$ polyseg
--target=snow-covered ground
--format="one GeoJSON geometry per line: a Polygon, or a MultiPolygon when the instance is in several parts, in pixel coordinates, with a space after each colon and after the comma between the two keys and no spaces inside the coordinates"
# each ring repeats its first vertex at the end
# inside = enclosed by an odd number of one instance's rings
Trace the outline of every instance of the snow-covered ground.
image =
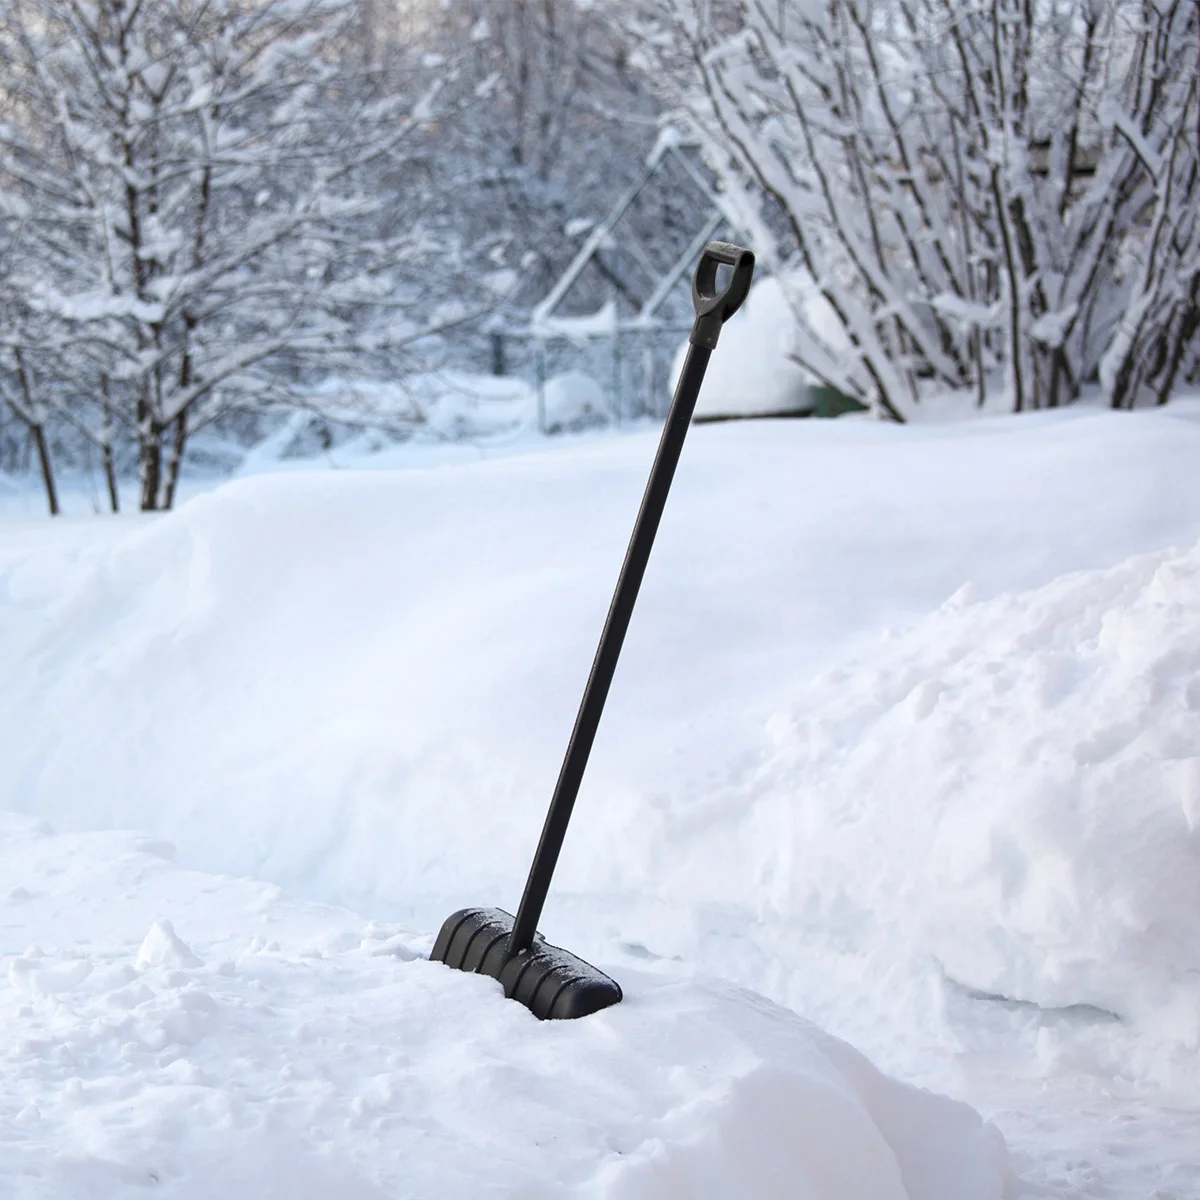
{"type": "Polygon", "coordinates": [[[9,884],[4,937],[35,929],[52,948],[32,946],[8,959],[8,985],[0,994],[6,1040],[0,1185],[5,1196],[33,1199],[151,1195],[228,1200],[376,1200],[383,1197],[729,1196],[956,1200],[961,1195],[999,1198],[1004,1178],[1003,1142],[968,1106],[886,1079],[856,1052],[789,1012],[727,985],[664,980],[625,968],[626,1002],[588,1020],[540,1025],[525,1009],[504,1001],[495,982],[427,962],[430,939],[287,898],[274,886],[184,871],[170,863],[165,845],[125,834],[56,835],[25,818],[1,823],[0,863],[9,884]]]}
{"type": "Polygon", "coordinates": [[[440,919],[463,903],[515,904],[651,458],[654,433],[574,439],[556,449],[423,464],[412,448],[374,461],[398,470],[300,471],[244,478],[192,499],[170,517],[0,521],[0,801],[4,822],[0,949],[6,960],[2,1187],[16,1196],[120,1196],[154,1176],[169,1196],[462,1196],[1149,1197],[1200,1197],[1200,487],[1200,404],[1147,413],[1067,412],[900,429],[861,420],[747,423],[692,430],[542,926],[548,937],[609,968],[627,987],[627,1003],[574,1026],[539,1026],[493,987],[422,961],[440,919]],[[833,1037],[845,1038],[891,1075],[970,1103],[1005,1136],[1009,1150],[965,1108],[891,1082],[833,1037]]]}

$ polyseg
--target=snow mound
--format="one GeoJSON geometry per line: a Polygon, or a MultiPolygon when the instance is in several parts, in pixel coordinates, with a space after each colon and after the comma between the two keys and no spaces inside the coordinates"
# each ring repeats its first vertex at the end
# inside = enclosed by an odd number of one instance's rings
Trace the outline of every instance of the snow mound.
{"type": "Polygon", "coordinates": [[[590,376],[581,371],[569,371],[554,376],[546,380],[543,397],[545,429],[548,433],[578,429],[610,420],[610,415],[602,387],[590,376]]]}
{"type": "MultiPolygon", "coordinates": [[[[807,411],[811,406],[805,374],[791,356],[798,330],[796,318],[779,280],[768,276],[754,285],[743,307],[724,330],[709,364],[695,411],[698,417],[773,415],[807,411]]],[[[678,379],[687,347],[685,342],[677,352],[672,379],[678,379]]]]}
{"type": "Polygon", "coordinates": [[[189,946],[178,937],[170,921],[161,920],[154,922],[142,943],[135,964],[141,969],[163,966],[182,968],[193,968],[203,965],[200,959],[194,954],[189,946]]]}
{"type": "MultiPolygon", "coordinates": [[[[328,378],[313,388],[313,395],[319,399],[322,413],[328,420],[354,426],[364,422],[409,429],[445,439],[484,439],[506,434],[530,424],[535,416],[536,396],[530,384],[519,378],[452,370],[416,373],[396,381],[328,378]]],[[[260,447],[255,457],[260,459],[272,452],[294,454],[303,448],[303,429],[310,419],[302,412],[285,425],[269,446],[260,447]]]]}
{"type": "Polygon", "coordinates": [[[783,912],[798,912],[834,897],[861,913],[888,914],[958,982],[974,990],[1054,1007],[1088,1005],[1148,1023],[1184,1047],[1200,1044],[1200,555],[1200,545],[1188,551],[1136,557],[1108,571],[1071,574],[1037,590],[976,603],[966,587],[922,623],[879,649],[872,663],[828,672],[797,716],[776,726],[780,749],[765,790],[786,793],[790,872],[779,875],[773,902],[783,912]]]}
{"type": "MultiPolygon", "coordinates": [[[[969,577],[985,597],[1048,585],[1067,568],[1094,568],[1200,535],[1195,483],[1200,424],[1163,414],[1062,412],[935,429],[894,429],[875,422],[782,422],[696,428],[688,442],[555,881],[546,934],[597,962],[680,958],[812,1016],[893,1071],[928,1082],[916,1033],[940,1045],[950,1023],[932,955],[965,986],[1045,1003],[1084,1002],[1132,1015],[1129,953],[1149,955],[1146,987],[1186,968],[1192,913],[1172,882],[1157,935],[1131,933],[1108,963],[1095,940],[1126,928],[1084,897],[1014,923],[1033,838],[1009,808],[1034,785],[1040,754],[1064,753],[1137,696],[1089,700],[1085,679],[1061,712],[1036,710],[1023,684],[1025,623],[1043,610],[1043,593],[933,610],[969,577]],[[1000,898],[1001,866],[969,868],[954,837],[978,851],[994,807],[998,830],[1021,826],[1000,898]],[[998,690],[977,713],[937,690],[967,672],[998,690]],[[814,674],[854,656],[869,664],[830,674],[789,721],[814,674]],[[879,628],[921,620],[915,632],[880,644],[879,628]],[[991,970],[973,961],[998,944],[991,970]]],[[[542,820],[657,439],[648,433],[432,470],[299,472],[235,481],[154,521],[10,524],[0,531],[0,806],[36,813],[65,829],[132,828],[177,843],[184,864],[271,880],[302,894],[427,929],[464,903],[515,903],[542,820]]],[[[1137,849],[1159,829],[1181,851],[1194,796],[1183,757],[1164,763],[1178,801],[1149,792],[1129,851],[1095,903],[1118,907],[1127,872],[1141,871],[1131,921],[1153,921],[1153,856],[1137,849]]],[[[1088,823],[1034,855],[1036,870],[1087,879],[1088,823]]],[[[1154,1019],[1185,1045],[1195,1010],[1185,975],[1153,997],[1154,1019]]],[[[1141,740],[1113,760],[1061,765],[1092,782],[1120,764],[1145,777],[1141,740]]],[[[1146,628],[1145,657],[1158,636],[1186,649],[1187,619],[1146,628]]],[[[166,916],[206,961],[184,922],[163,907],[145,914],[136,935],[166,916]]],[[[19,972],[34,990],[62,982],[34,964],[19,972]]],[[[1067,657],[1079,644],[1062,615],[1067,657]]]]}
{"type": "Polygon", "coordinates": [[[516,377],[485,375],[451,371],[409,377],[405,385],[414,398],[415,405],[428,430],[439,436],[450,439],[491,437],[517,429],[531,422],[535,411],[534,391],[528,383],[516,377]]]}
{"type": "MultiPolygon", "coordinates": [[[[1001,1135],[968,1106],[888,1079],[855,1051],[788,1011],[727,985],[671,981],[622,970],[626,1002],[582,1021],[539,1023],[489,979],[447,969],[424,958],[430,940],[286,897],[276,887],[185,871],[119,834],[57,835],[35,822],[0,814],[0,875],[23,888],[20,924],[44,945],[14,956],[11,924],[0,920],[0,951],[21,983],[36,973],[54,987],[0,986],[0,1018],[8,1039],[0,1105],[10,1115],[0,1167],[0,1193],[18,1200],[125,1196],[145,1189],[172,1200],[300,1198],[311,1200],[576,1196],[636,1200],[660,1197],[834,1200],[1001,1200],[1009,1174],[1001,1135]],[[129,955],[148,912],[176,912],[211,966],[194,959],[191,970],[133,970],[129,955]]],[[[164,919],[151,932],[156,948],[180,942],[164,919]]]]}

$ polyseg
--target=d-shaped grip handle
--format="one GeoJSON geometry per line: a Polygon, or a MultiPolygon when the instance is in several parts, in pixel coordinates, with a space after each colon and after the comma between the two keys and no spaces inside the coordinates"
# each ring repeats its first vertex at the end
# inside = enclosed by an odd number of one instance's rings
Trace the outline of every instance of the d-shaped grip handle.
{"type": "Polygon", "coordinates": [[[755,260],[753,252],[746,248],[725,242],[713,241],[705,247],[694,276],[692,289],[696,318],[690,338],[691,343],[711,350],[716,347],[721,327],[739,308],[747,296],[752,278],[755,260]],[[716,283],[718,265],[727,265],[734,269],[725,287],[718,291],[716,283]]]}

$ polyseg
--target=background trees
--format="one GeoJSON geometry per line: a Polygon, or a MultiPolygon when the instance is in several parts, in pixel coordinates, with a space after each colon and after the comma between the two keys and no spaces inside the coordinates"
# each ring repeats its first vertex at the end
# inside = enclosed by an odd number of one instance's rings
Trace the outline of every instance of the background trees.
{"type": "Polygon", "coordinates": [[[11,33],[0,52],[10,119],[0,131],[0,173],[7,279],[14,310],[4,332],[9,399],[23,400],[25,412],[55,411],[109,450],[116,430],[136,438],[142,508],[171,507],[189,434],[234,407],[262,404],[297,383],[316,360],[324,371],[402,346],[439,321],[436,310],[413,314],[405,301],[435,268],[453,277],[454,246],[429,238],[421,220],[420,187],[384,189],[422,156],[440,85],[433,73],[350,56],[344,46],[362,12],[352,0],[96,0],[3,0],[1,17],[11,33]]]}
{"type": "MultiPolygon", "coordinates": [[[[40,463],[53,508],[53,455],[99,457],[114,508],[121,474],[136,462],[141,507],[170,507],[191,438],[202,427],[288,406],[329,411],[329,378],[405,376],[421,355],[487,370],[492,313],[505,306],[519,325],[573,255],[587,229],[636,176],[665,116],[690,125],[766,263],[788,281],[804,334],[796,353],[814,377],[898,420],[914,415],[924,397],[950,391],[1022,409],[1064,404],[1094,386],[1116,407],[1163,402],[1197,367],[1200,320],[1200,4],[1182,0],[565,0],[0,0],[0,410],[0,455],[40,463]]],[[[638,233],[649,247],[680,232],[669,205],[638,233]]],[[[595,280],[595,309],[620,281],[595,280]]]]}
{"type": "Polygon", "coordinates": [[[506,300],[527,308],[571,257],[587,218],[599,216],[634,172],[656,133],[656,104],[646,80],[629,69],[623,40],[602,9],[565,0],[452,0],[440,5],[374,0],[0,0],[0,21],[11,34],[0,46],[0,268],[9,305],[0,334],[0,399],[40,447],[50,427],[70,446],[94,446],[105,464],[115,505],[118,460],[134,445],[142,508],[170,507],[190,437],[208,423],[277,404],[319,406],[312,384],[324,376],[402,373],[417,346],[447,353],[428,333],[455,326],[457,355],[470,359],[473,342],[463,321],[506,300]]]}
{"type": "Polygon", "coordinates": [[[989,391],[1002,387],[1016,410],[1065,403],[1096,379],[1114,406],[1163,401],[1196,358],[1200,245],[1197,223],[1200,8],[1191,0],[817,0],[665,1],[643,12],[643,41],[668,68],[660,73],[719,163],[733,195],[752,187],[746,213],[778,260],[801,264],[835,319],[836,340],[809,326],[799,355],[818,378],[901,419],[933,390],[973,389],[982,404],[989,391]],[[756,201],[771,202],[767,219],[756,201]]]}
{"type": "Polygon", "coordinates": [[[456,116],[443,130],[438,165],[448,203],[445,214],[466,237],[482,264],[507,266],[520,272],[513,298],[521,306],[541,299],[573,255],[586,224],[604,215],[617,195],[637,176],[657,134],[660,108],[649,78],[633,66],[619,7],[568,0],[456,0],[442,9],[435,31],[439,51],[460,68],[453,83],[456,116]]]}

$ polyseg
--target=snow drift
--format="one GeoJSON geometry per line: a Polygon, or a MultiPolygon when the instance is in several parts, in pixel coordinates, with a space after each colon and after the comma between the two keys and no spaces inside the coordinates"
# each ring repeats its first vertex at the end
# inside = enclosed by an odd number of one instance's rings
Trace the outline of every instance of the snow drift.
{"type": "Polygon", "coordinates": [[[684,457],[546,915],[545,934],[615,972],[630,997],[576,1046],[530,1039],[487,981],[429,973],[427,931],[461,904],[516,901],[655,443],[645,434],[429,471],[293,473],[227,485],[160,520],[6,522],[0,529],[0,805],[49,817],[63,834],[8,816],[0,826],[1,1017],[11,1036],[0,1106],[13,1120],[0,1191],[31,1197],[114,1196],[144,1185],[186,1198],[280,1185],[312,1200],[393,1193],[485,1195],[447,1130],[451,1100],[504,1186],[531,1196],[698,1194],[777,1161],[792,1185],[827,1194],[996,1196],[1003,1153],[974,1115],[891,1084],[836,1041],[703,973],[755,988],[860,1045],[886,1070],[971,1099],[1009,1134],[1019,1171],[1065,1194],[1144,1196],[1160,1185],[1194,1192],[1197,562],[1200,517],[1194,486],[1200,427],[1185,408],[1133,417],[1076,412],[901,431],[866,422],[769,422],[695,429],[684,457]],[[345,901],[383,925],[288,900],[267,883],[192,875],[169,864],[166,837],[187,865],[282,882],[309,899],[345,901]],[[1160,1078],[1179,1087],[1148,1113],[1111,1082],[1115,1071],[1145,1097],[1160,1078]],[[507,1106],[527,1141],[515,1147],[493,1120],[507,1106]],[[466,1041],[438,1025],[449,1011],[462,1018],[466,1041]],[[85,830],[140,828],[150,839],[85,830]]]}
{"type": "MultiPolygon", "coordinates": [[[[1142,559],[1102,574],[1052,582],[1064,567],[1097,568],[1200,532],[1193,485],[1200,426],[1171,416],[1061,415],[899,431],[864,422],[783,423],[695,429],[677,480],[546,916],[546,935],[591,959],[677,957],[760,990],[885,1053],[872,976],[894,968],[891,1008],[929,1011],[921,965],[932,956],[962,986],[1046,1005],[1090,1004],[1153,1027],[1180,1046],[1195,1045],[1197,941],[1194,721],[1195,559],[1142,559]],[[971,578],[982,598],[928,614],[971,578]],[[911,627],[887,643],[870,636],[884,626],[911,627]]],[[[187,864],[275,880],[303,894],[431,929],[462,904],[516,902],[654,446],[642,435],[459,467],[389,473],[301,473],[237,481],[172,514],[86,543],[69,524],[37,544],[16,536],[0,561],[0,805],[43,815],[61,828],[132,827],[175,840],[187,864]]]]}
{"type": "Polygon", "coordinates": [[[487,980],[425,961],[429,941],[340,911],[299,904],[268,885],[185,872],[169,861],[169,848],[119,834],[56,835],[45,825],[0,814],[0,943],[9,985],[0,985],[0,1015],[8,1041],[0,1097],[7,1119],[0,1191],[13,1200],[102,1200],[144,1191],[175,1200],[381,1200],[385,1197],[591,1197],[630,1200],[679,1195],[702,1200],[744,1195],[761,1200],[1001,1200],[1007,1174],[1004,1141],[967,1106],[887,1079],[854,1050],[785,1010],[723,984],[671,983],[625,971],[626,1002],[586,1021],[540,1023],[487,980]],[[13,948],[13,917],[36,944],[13,948]]]}
{"type": "Polygon", "coordinates": [[[1200,1044],[1200,552],[1200,545],[1186,552],[1136,557],[1109,571],[1069,575],[1039,590],[974,602],[968,586],[915,628],[879,644],[867,659],[842,664],[821,676],[798,709],[771,724],[777,747],[709,809],[722,817],[698,826],[682,806],[659,815],[646,854],[664,868],[653,873],[665,899],[751,906],[746,889],[722,884],[721,861],[755,862],[755,920],[765,926],[856,942],[879,939],[936,957],[949,979],[974,991],[1052,1008],[1088,1005],[1134,1022],[1185,1049],[1200,1044]],[[727,811],[735,795],[741,810],[736,824],[727,811]]]}
{"type": "Polygon", "coordinates": [[[835,884],[866,911],[888,913],[938,956],[950,976],[973,988],[1050,1006],[1090,1004],[1130,1018],[1152,1014],[1189,1048],[1200,1047],[1200,558],[1199,546],[1185,552],[1136,557],[1106,572],[1072,574],[1037,591],[973,603],[967,587],[929,618],[863,663],[828,674],[800,715],[779,729],[778,787],[790,798],[789,828],[807,830],[792,846],[793,879],[780,881],[775,901],[788,912],[835,884]]]}

